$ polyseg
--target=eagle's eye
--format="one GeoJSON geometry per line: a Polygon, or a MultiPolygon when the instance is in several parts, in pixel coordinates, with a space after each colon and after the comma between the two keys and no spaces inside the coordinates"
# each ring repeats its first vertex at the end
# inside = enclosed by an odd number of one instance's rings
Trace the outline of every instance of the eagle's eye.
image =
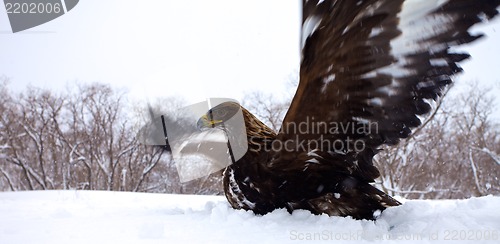
{"type": "Polygon", "coordinates": [[[214,120],[221,120],[223,121],[228,114],[228,110],[224,108],[219,108],[221,109],[217,109],[210,112],[214,120]]]}

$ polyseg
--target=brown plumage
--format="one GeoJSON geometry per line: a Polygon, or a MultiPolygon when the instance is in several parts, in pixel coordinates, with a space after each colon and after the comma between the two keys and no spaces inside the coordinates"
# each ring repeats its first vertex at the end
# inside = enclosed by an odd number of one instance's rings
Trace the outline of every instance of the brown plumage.
{"type": "MultiPolygon", "coordinates": [[[[227,199],[233,208],[251,210],[258,214],[264,214],[278,208],[295,209],[306,209],[316,214],[327,214],[333,216],[350,216],[360,219],[374,219],[377,212],[400,203],[371,185],[380,174],[371,161],[381,145],[393,145],[410,134],[412,129],[422,124],[417,116],[427,114],[431,108],[426,99],[437,99],[444,87],[452,82],[451,76],[462,71],[456,63],[466,59],[468,55],[451,51],[450,47],[471,42],[480,37],[472,35],[467,31],[473,24],[495,17],[500,0],[452,0],[448,1],[418,0],[311,0],[303,2],[302,56],[299,85],[279,132],[275,133],[244,108],[233,102],[223,103],[211,109],[208,114],[218,113],[222,111],[242,111],[247,132],[248,150],[244,156],[224,170],[224,188],[227,199]],[[305,130],[300,128],[300,124],[308,126],[305,130]]],[[[232,135],[230,127],[220,127],[225,118],[218,118],[207,123],[225,130],[228,136],[232,135]]]]}
{"type": "MultiPolygon", "coordinates": [[[[247,153],[239,160],[225,169],[223,176],[224,193],[233,208],[251,210],[258,214],[265,214],[277,208],[287,208],[290,212],[296,209],[306,209],[316,214],[325,214],[339,216],[352,216],[359,219],[373,219],[375,210],[382,210],[389,206],[396,206],[400,203],[369,184],[367,180],[363,179],[352,163],[355,159],[349,158],[339,160],[337,153],[318,150],[302,152],[300,148],[288,147],[291,151],[284,150],[284,142],[278,140],[278,135],[249,112],[238,104],[233,102],[227,102],[219,105],[210,110],[210,113],[216,112],[241,110],[244,118],[247,133],[248,149],[247,153]],[[278,156],[285,152],[291,156],[285,165],[278,156]]],[[[215,127],[226,131],[227,136],[235,135],[230,127],[223,126],[224,118],[216,117],[219,123],[215,123],[215,127]]],[[[227,118],[231,118],[231,112],[227,118]]]]}

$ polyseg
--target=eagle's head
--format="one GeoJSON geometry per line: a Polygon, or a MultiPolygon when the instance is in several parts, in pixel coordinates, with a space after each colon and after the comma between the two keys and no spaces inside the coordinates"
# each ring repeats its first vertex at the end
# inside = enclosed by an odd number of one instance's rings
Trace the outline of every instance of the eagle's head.
{"type": "Polygon", "coordinates": [[[234,102],[224,102],[209,110],[209,111],[198,119],[197,124],[198,129],[203,130],[214,128],[220,129],[226,132],[226,135],[234,142],[238,142],[241,148],[248,148],[250,151],[257,152],[269,147],[266,145],[276,138],[276,133],[238,103],[234,102]],[[241,143],[246,143],[248,146],[242,146],[241,143]]]}
{"type": "Polygon", "coordinates": [[[242,112],[242,107],[238,103],[234,102],[225,102],[216,106],[211,109],[205,114],[200,117],[197,122],[197,126],[199,130],[204,130],[212,128],[226,129],[226,125],[225,123],[235,116],[237,113],[242,112]]]}

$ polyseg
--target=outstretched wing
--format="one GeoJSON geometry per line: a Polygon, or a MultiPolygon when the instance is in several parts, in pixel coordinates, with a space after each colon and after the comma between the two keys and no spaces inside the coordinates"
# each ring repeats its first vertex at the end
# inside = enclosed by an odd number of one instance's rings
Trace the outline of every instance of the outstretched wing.
{"type": "MultiPolygon", "coordinates": [[[[486,19],[490,19],[498,14],[497,8],[500,0],[326,0],[303,1],[302,59],[299,86],[283,123],[278,139],[289,149],[294,147],[295,153],[284,149],[275,156],[275,164],[301,158],[305,164],[313,164],[323,157],[319,152],[327,152],[341,163],[350,164],[360,177],[370,180],[379,176],[379,172],[372,164],[371,159],[382,144],[391,145],[408,136],[413,128],[422,124],[417,116],[429,112],[431,108],[426,99],[436,99],[446,85],[452,83],[451,76],[462,71],[456,63],[468,58],[468,54],[457,53],[449,48],[476,40],[481,36],[468,33],[471,26],[486,19]]],[[[303,167],[290,165],[285,167],[303,167]]]]}

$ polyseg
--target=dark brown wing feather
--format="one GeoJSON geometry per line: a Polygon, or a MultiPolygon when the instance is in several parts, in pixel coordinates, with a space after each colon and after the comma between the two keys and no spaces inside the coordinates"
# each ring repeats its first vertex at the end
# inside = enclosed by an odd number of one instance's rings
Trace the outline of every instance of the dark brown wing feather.
{"type": "MultiPolygon", "coordinates": [[[[224,192],[231,206],[237,209],[251,210],[258,214],[264,214],[278,208],[297,209],[306,209],[316,214],[347,216],[363,219],[374,219],[376,211],[401,204],[368,183],[379,177],[379,171],[372,165],[372,159],[382,144],[391,145],[408,136],[421,122],[417,116],[429,112],[430,106],[426,100],[437,98],[445,86],[451,83],[451,76],[462,71],[456,63],[468,58],[467,54],[454,53],[449,47],[471,42],[480,37],[472,35],[467,31],[474,24],[496,16],[500,0],[322,0],[303,1],[302,59],[299,85],[280,132],[276,134],[242,107],[247,135],[248,149],[244,156],[224,170],[224,192]]],[[[222,127],[229,137],[240,134],[230,132],[231,127],[222,127]]],[[[239,105],[232,103],[223,103],[232,109],[239,105]]],[[[158,139],[163,144],[164,136],[158,139]]]]}
{"type": "MultiPolygon", "coordinates": [[[[436,7],[436,1],[416,1],[411,5],[402,0],[326,0],[317,5],[317,1],[304,1],[303,22],[311,33],[303,33],[302,37],[306,39],[303,47],[299,86],[283,123],[278,139],[283,142],[304,142],[306,146],[297,147],[293,153],[284,150],[277,153],[273,166],[280,168],[300,168],[308,164],[303,160],[295,160],[296,164],[290,164],[291,160],[303,157],[312,150],[328,151],[340,162],[348,162],[343,168],[352,166],[352,162],[356,162],[355,169],[352,174],[371,181],[380,175],[372,164],[371,159],[381,144],[391,145],[408,136],[413,128],[421,124],[417,116],[429,112],[430,106],[425,99],[434,99],[441,94],[442,88],[451,82],[451,76],[461,71],[457,63],[469,55],[451,52],[449,47],[471,42],[480,37],[472,35],[467,30],[474,24],[496,15],[500,0],[455,0],[436,7]],[[308,131],[298,131],[299,123],[308,123],[308,131]],[[362,150],[353,150],[356,142],[365,146],[362,150]],[[313,28],[307,19],[318,22],[313,28]],[[321,132],[311,130],[321,125],[321,132]],[[334,141],[338,145],[333,148],[334,141]]],[[[332,163],[334,168],[342,168],[332,163]]]]}
{"type": "Polygon", "coordinates": [[[421,124],[418,116],[429,112],[430,106],[425,99],[435,99],[440,95],[442,88],[451,82],[451,76],[461,71],[457,64],[469,55],[450,52],[450,47],[473,41],[479,37],[470,35],[468,29],[483,18],[495,17],[500,0],[454,0],[450,1],[410,0],[312,0],[303,2],[302,60],[299,86],[278,136],[243,108],[250,150],[239,160],[228,167],[224,173],[224,187],[227,199],[234,208],[251,210],[259,214],[264,214],[277,208],[306,209],[314,213],[343,216],[365,219],[374,219],[377,211],[401,204],[369,183],[379,176],[379,171],[372,165],[372,159],[382,144],[391,145],[408,136],[413,128],[421,124]]]}

